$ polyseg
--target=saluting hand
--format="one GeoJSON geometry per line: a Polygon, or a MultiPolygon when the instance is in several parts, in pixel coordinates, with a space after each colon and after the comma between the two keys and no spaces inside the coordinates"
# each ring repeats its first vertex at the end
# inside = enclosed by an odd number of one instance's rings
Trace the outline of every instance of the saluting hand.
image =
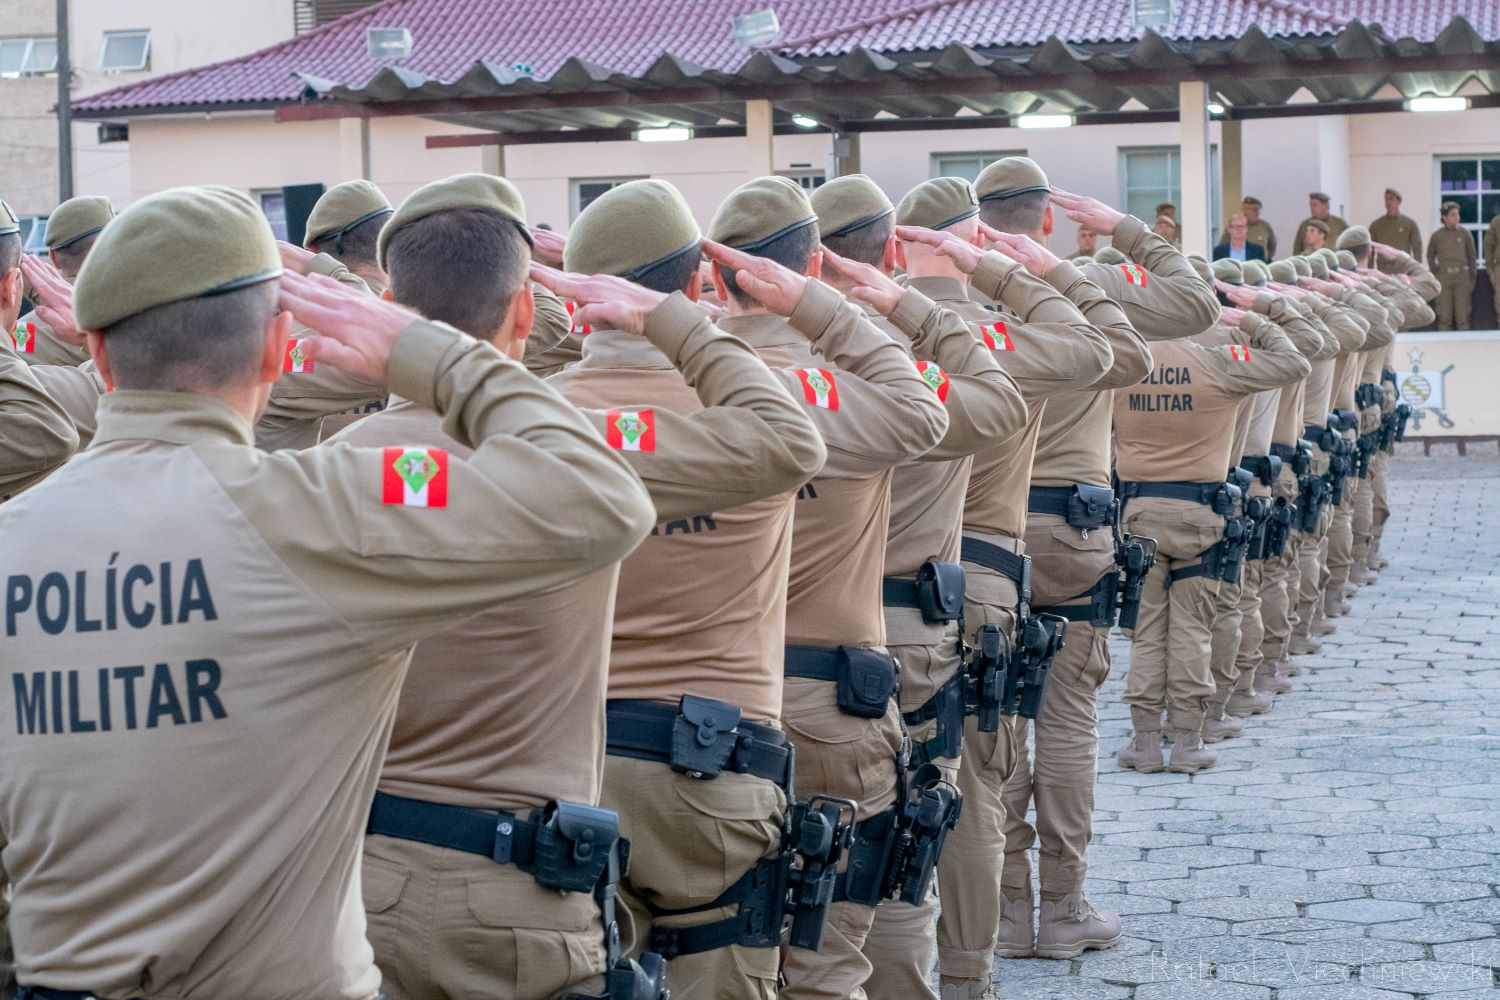
{"type": "Polygon", "coordinates": [[[702,250],[711,261],[734,271],[736,282],[741,289],[752,296],[771,313],[784,317],[791,317],[807,287],[807,278],[769,259],[755,256],[705,238],[702,242],[702,250]]]}
{"type": "Polygon", "coordinates": [[[562,267],[566,242],[565,238],[553,230],[531,228],[530,232],[534,240],[533,253],[533,258],[542,263],[555,267],[562,267]]]}
{"type": "Polygon", "coordinates": [[[1215,278],[1214,288],[1242,309],[1252,309],[1259,290],[1240,285],[1234,285],[1223,281],[1215,278]]]}
{"type": "Polygon", "coordinates": [[[307,266],[314,256],[312,252],[285,241],[277,241],[277,247],[283,268],[294,271],[300,274],[305,274],[307,266]]]}
{"type": "Polygon", "coordinates": [[[972,274],[976,269],[985,251],[950,232],[940,232],[918,226],[897,226],[895,230],[897,236],[909,242],[919,243],[933,248],[941,255],[949,257],[960,270],[967,274],[972,274]]]}
{"type": "Polygon", "coordinates": [[[1060,258],[1027,235],[1004,233],[980,222],[980,231],[993,245],[994,250],[1022,264],[1028,272],[1042,279],[1062,262],[1060,258]]]}
{"type": "Polygon", "coordinates": [[[1377,257],[1389,260],[1393,260],[1397,258],[1401,255],[1401,251],[1387,244],[1375,241],[1370,242],[1371,249],[1377,257]]]}
{"type": "Polygon", "coordinates": [[[76,347],[83,347],[88,342],[85,333],[77,327],[73,305],[73,288],[50,262],[39,257],[23,254],[20,263],[22,272],[40,299],[36,310],[38,315],[52,330],[59,340],[76,347]]]}
{"type": "Polygon", "coordinates": [[[1051,202],[1065,211],[1069,220],[1086,225],[1095,232],[1102,235],[1112,235],[1125,218],[1125,214],[1092,197],[1075,194],[1054,186],[1052,190],[1051,202]]]}
{"type": "Polygon", "coordinates": [[[904,289],[892,278],[874,266],[845,258],[824,247],[823,252],[823,261],[844,276],[853,280],[854,284],[849,293],[851,297],[869,303],[882,315],[888,317],[894,312],[904,293],[904,289]]]}
{"type": "Polygon", "coordinates": [[[611,329],[639,335],[644,333],[648,315],[669,297],[617,276],[603,275],[588,275],[562,271],[534,261],[531,265],[531,279],[564,298],[579,304],[572,317],[575,327],[588,326],[594,329],[611,329]]]}
{"type": "Polygon", "coordinates": [[[1221,321],[1230,326],[1239,327],[1246,314],[1244,310],[1228,307],[1221,307],[1221,321]]]}
{"type": "Polygon", "coordinates": [[[284,270],[281,279],[281,307],[290,312],[298,322],[315,332],[302,340],[303,349],[318,361],[325,361],[339,370],[377,382],[385,381],[390,354],[398,337],[418,316],[405,308],[364,293],[352,291],[333,279],[322,275],[303,275],[291,270],[284,270]]]}

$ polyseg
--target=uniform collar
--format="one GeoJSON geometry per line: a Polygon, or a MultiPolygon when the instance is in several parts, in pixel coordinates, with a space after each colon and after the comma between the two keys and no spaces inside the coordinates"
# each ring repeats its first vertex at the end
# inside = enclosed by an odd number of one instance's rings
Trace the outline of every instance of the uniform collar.
{"type": "Polygon", "coordinates": [[[642,336],[615,330],[592,330],[582,341],[580,368],[591,368],[672,369],[673,365],[665,354],[642,336]]]}
{"type": "Polygon", "coordinates": [[[785,318],[770,313],[757,313],[748,315],[732,316],[720,320],[717,325],[724,331],[740,338],[756,349],[790,345],[807,346],[807,339],[792,328],[785,318]]]}
{"type": "Polygon", "coordinates": [[[966,284],[959,279],[949,276],[934,275],[909,279],[908,287],[920,292],[936,302],[968,301],[966,284]]]}
{"type": "Polygon", "coordinates": [[[98,411],[98,430],[94,438],[95,445],[117,440],[146,440],[178,445],[189,445],[204,441],[217,441],[250,446],[255,442],[252,427],[241,415],[217,400],[194,394],[158,391],[118,390],[105,395],[100,399],[98,411]]]}

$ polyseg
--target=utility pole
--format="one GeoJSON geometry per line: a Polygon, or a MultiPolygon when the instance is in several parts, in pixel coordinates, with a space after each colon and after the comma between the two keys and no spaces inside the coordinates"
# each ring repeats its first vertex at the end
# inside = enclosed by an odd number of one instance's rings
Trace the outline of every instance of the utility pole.
{"type": "Polygon", "coordinates": [[[68,0],[56,0],[56,30],[58,95],[57,101],[58,134],[59,204],[73,197],[73,157],[71,101],[70,89],[71,71],[68,0]]]}

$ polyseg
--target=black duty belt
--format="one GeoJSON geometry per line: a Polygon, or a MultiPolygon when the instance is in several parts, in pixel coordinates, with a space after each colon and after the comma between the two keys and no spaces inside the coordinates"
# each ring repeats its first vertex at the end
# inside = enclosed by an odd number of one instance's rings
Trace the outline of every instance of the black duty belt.
{"type": "Polygon", "coordinates": [[[1264,485],[1269,486],[1273,485],[1280,471],[1281,460],[1278,456],[1269,455],[1246,455],[1241,457],[1238,467],[1248,471],[1264,485]]]}
{"type": "Polygon", "coordinates": [[[1340,439],[1338,434],[1324,425],[1307,425],[1304,429],[1303,438],[1327,453],[1334,451],[1340,439]]]}
{"type": "Polygon", "coordinates": [[[838,679],[840,657],[839,648],[789,644],[784,647],[784,676],[798,678],[834,682],[838,679]]]}
{"type": "Polygon", "coordinates": [[[1117,519],[1117,507],[1113,490],[1108,487],[1102,487],[1077,484],[1068,487],[1031,486],[1028,495],[1028,513],[1065,517],[1069,525],[1086,532],[1113,525],[1117,519]]]}
{"type": "Polygon", "coordinates": [[[884,607],[922,610],[917,595],[917,582],[912,579],[897,577],[884,577],[882,585],[882,603],[884,607]]]}
{"type": "Polygon", "coordinates": [[[1213,505],[1216,496],[1224,486],[1223,482],[1207,483],[1183,482],[1143,482],[1131,481],[1120,483],[1122,499],[1127,499],[1154,497],[1194,502],[1205,505],[1213,505]]]}
{"type": "Polygon", "coordinates": [[[1069,514],[1070,501],[1074,494],[1073,487],[1055,487],[1031,486],[1028,495],[1028,512],[1056,516],[1065,517],[1069,514]]]}
{"type": "Polygon", "coordinates": [[[971,537],[964,537],[961,541],[961,559],[988,568],[1010,579],[1018,584],[1028,580],[1029,575],[1027,558],[1010,551],[1000,546],[971,537]]]}
{"type": "MultiPolygon", "coordinates": [[[[608,755],[672,764],[674,735],[683,712],[678,706],[647,700],[613,699],[607,702],[607,751],[608,755]]],[[[736,721],[732,745],[723,767],[724,771],[750,775],[772,782],[785,789],[791,788],[794,752],[784,733],[776,728],[744,721],[736,721]]]]}
{"type": "Polygon", "coordinates": [[[1299,450],[1294,446],[1273,443],[1270,447],[1270,454],[1282,460],[1283,464],[1289,464],[1294,460],[1299,450]]]}
{"type": "Polygon", "coordinates": [[[518,820],[514,814],[416,800],[377,792],[371,810],[366,832],[440,847],[491,858],[499,863],[513,863],[519,866],[530,866],[535,860],[536,824],[518,820]]]}

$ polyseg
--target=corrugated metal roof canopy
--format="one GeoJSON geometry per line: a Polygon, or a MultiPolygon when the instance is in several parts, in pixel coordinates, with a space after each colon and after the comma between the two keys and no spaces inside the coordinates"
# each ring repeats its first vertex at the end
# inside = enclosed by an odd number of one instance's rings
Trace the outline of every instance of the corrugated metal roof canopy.
{"type": "Polygon", "coordinates": [[[544,81],[480,60],[450,83],[402,68],[383,67],[359,87],[303,74],[304,102],[277,109],[280,120],[349,116],[423,115],[508,134],[573,129],[625,129],[675,123],[705,128],[743,122],[745,100],[770,99],[779,124],[804,114],[832,128],[898,127],[892,117],[913,124],[979,118],[987,125],[1042,108],[1117,120],[1176,110],[1179,81],[1205,80],[1238,117],[1275,114],[1304,89],[1323,114],[1382,100],[1475,91],[1500,95],[1500,43],[1486,41],[1460,16],[1428,42],[1389,37],[1354,20],[1335,33],[1271,38],[1253,24],[1237,38],[1169,40],[1148,30],[1135,42],[1068,44],[1053,37],[1041,45],[979,48],[955,44],[938,51],[883,53],[857,47],[841,55],[790,57],[760,50],[733,72],[710,69],[664,54],[638,75],[620,73],[572,57],[544,81]]]}

